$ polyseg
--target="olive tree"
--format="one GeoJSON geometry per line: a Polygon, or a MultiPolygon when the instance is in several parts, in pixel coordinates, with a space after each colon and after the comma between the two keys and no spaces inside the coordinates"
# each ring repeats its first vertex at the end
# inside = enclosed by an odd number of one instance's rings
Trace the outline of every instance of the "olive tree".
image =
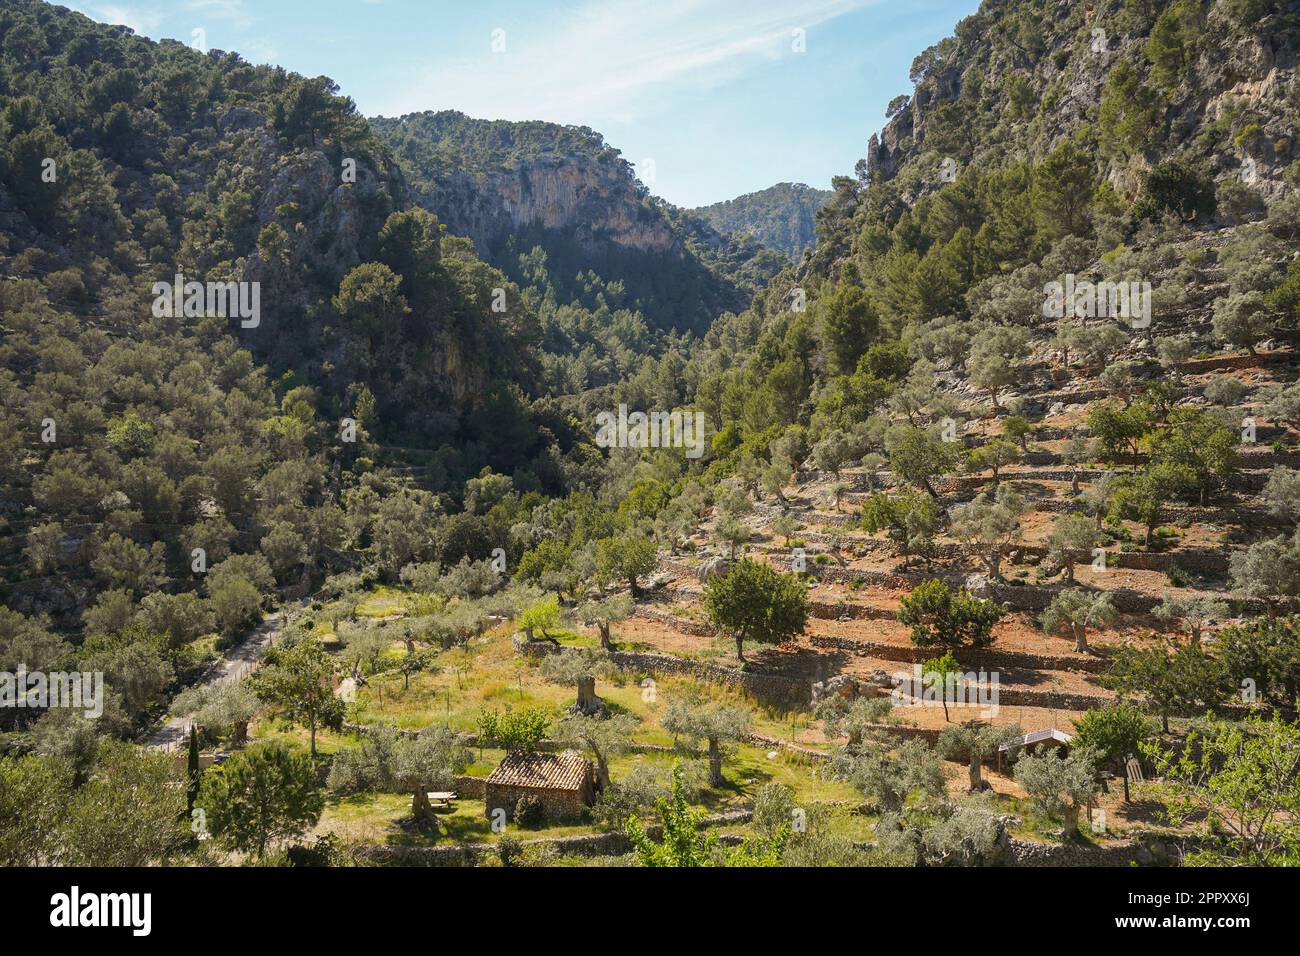
{"type": "Polygon", "coordinates": [[[939,798],[946,792],[942,758],[921,740],[911,739],[892,749],[885,746],[871,746],[855,750],[842,747],[832,753],[831,767],[836,777],[848,783],[860,792],[882,813],[897,814],[914,798],[939,798]]]}
{"type": "Polygon", "coordinates": [[[557,740],[566,745],[585,748],[591,755],[596,768],[597,777],[602,790],[610,784],[609,757],[626,749],[639,722],[635,715],[621,714],[610,716],[574,712],[557,723],[554,730],[557,740]]]}
{"type": "Polygon", "coordinates": [[[1300,382],[1296,382],[1286,387],[1274,386],[1267,389],[1261,389],[1261,395],[1265,400],[1262,410],[1263,414],[1271,420],[1289,425],[1293,427],[1300,423],[1300,382]]]}
{"type": "Polygon", "coordinates": [[[612,650],[612,644],[610,630],[612,624],[627,620],[635,611],[635,604],[630,595],[616,595],[609,598],[585,601],[572,610],[571,616],[586,625],[596,627],[599,633],[600,647],[605,650],[612,650]]]}
{"type": "Polygon", "coordinates": [[[1272,514],[1280,518],[1293,522],[1300,521],[1300,471],[1276,465],[1271,471],[1262,495],[1272,514]]]}
{"type": "Polygon", "coordinates": [[[1062,459],[1071,469],[1071,493],[1078,495],[1082,467],[1097,458],[1097,449],[1095,445],[1086,435],[1076,435],[1068,440],[1062,451],[1062,459]]]}
{"type": "Polygon", "coordinates": [[[577,687],[577,700],[572,709],[575,713],[588,714],[598,714],[604,710],[604,701],[594,693],[597,678],[609,678],[616,670],[607,651],[601,648],[568,648],[543,658],[541,673],[544,679],[558,685],[577,687]]]}
{"type": "Polygon", "coordinates": [[[1231,346],[1247,349],[1252,355],[1256,353],[1256,344],[1271,333],[1273,323],[1264,295],[1257,291],[1239,293],[1232,293],[1215,301],[1212,320],[1215,337],[1231,346]]]}
{"type": "Polygon", "coordinates": [[[968,762],[969,790],[973,793],[987,789],[989,785],[982,779],[982,766],[996,754],[1002,744],[1018,738],[1023,734],[1019,725],[982,725],[970,723],[945,727],[938,739],[937,748],[946,757],[953,759],[965,758],[968,762]]]}
{"type": "Polygon", "coordinates": [[[656,566],[658,559],[657,550],[652,539],[638,533],[630,533],[614,538],[604,539],[598,542],[596,556],[597,572],[603,580],[626,583],[634,599],[640,595],[640,579],[651,574],[656,566]]]}
{"type": "Polygon", "coordinates": [[[813,446],[811,456],[814,463],[821,470],[831,472],[838,477],[841,469],[853,456],[854,444],[848,434],[838,429],[833,429],[813,446]]]}
{"type": "Polygon", "coordinates": [[[1049,816],[1063,820],[1067,835],[1077,832],[1079,815],[1084,806],[1094,798],[1098,791],[1096,769],[1091,757],[1086,751],[1076,750],[1066,757],[1050,751],[1044,754],[1023,756],[1015,763],[1014,778],[1025,790],[1036,808],[1049,816]]]}
{"type": "Polygon", "coordinates": [[[1075,578],[1075,566],[1078,559],[1077,551],[1090,552],[1104,541],[1093,522],[1080,515],[1067,514],[1059,517],[1054,524],[1047,543],[1049,560],[1065,568],[1065,581],[1073,585],[1075,578]]]}
{"type": "Polygon", "coordinates": [[[847,737],[847,746],[852,749],[859,747],[865,739],[872,737],[881,727],[898,721],[892,714],[893,702],[889,696],[848,698],[843,695],[835,694],[819,702],[815,710],[815,716],[823,722],[823,734],[828,737],[847,737]]]}
{"type": "Polygon", "coordinates": [[[909,564],[913,556],[926,550],[938,526],[941,511],[933,498],[919,492],[894,495],[881,492],[871,496],[863,503],[861,525],[869,534],[887,530],[889,539],[896,544],[909,564]]]}
{"type": "Polygon", "coordinates": [[[1254,543],[1245,551],[1235,551],[1229,558],[1229,568],[1234,591],[1246,597],[1263,600],[1271,617],[1276,616],[1278,600],[1300,594],[1300,545],[1295,538],[1278,536],[1254,543]]]}
{"type": "Polygon", "coordinates": [[[722,769],[725,743],[739,741],[747,735],[753,717],[748,709],[714,704],[701,704],[678,699],[670,704],[661,722],[664,729],[693,750],[701,740],[707,742],[711,786],[718,787],[725,784],[722,769]]]}
{"type": "Polygon", "coordinates": [[[1230,613],[1227,602],[1204,596],[1165,595],[1158,606],[1153,609],[1154,616],[1164,623],[1176,625],[1186,630],[1191,644],[1199,646],[1205,628],[1217,622],[1227,619],[1230,613]]]}
{"type": "Polygon", "coordinates": [[[1013,465],[1021,460],[1021,454],[1018,447],[1007,439],[995,438],[967,453],[965,464],[966,472],[977,473],[987,470],[991,472],[992,481],[995,485],[999,482],[1001,469],[1009,465],[1013,465]]]}
{"type": "Polygon", "coordinates": [[[1061,592],[1055,596],[1043,615],[1042,622],[1044,629],[1050,632],[1068,634],[1074,638],[1076,652],[1087,654],[1091,653],[1087,640],[1087,629],[1107,626],[1116,619],[1117,614],[1110,595],[1102,592],[1090,592],[1077,588],[1061,592]]]}
{"type": "Polygon", "coordinates": [[[955,442],[945,441],[937,431],[908,425],[898,425],[890,428],[885,434],[885,446],[892,473],[937,498],[938,494],[932,482],[955,467],[960,455],[959,445],[955,442]]]}
{"type": "Polygon", "coordinates": [[[976,334],[972,340],[969,354],[966,361],[966,368],[972,384],[989,393],[994,409],[999,408],[998,397],[1001,390],[1016,380],[1019,374],[1020,366],[1028,356],[1029,338],[1028,331],[1021,326],[991,326],[976,334]]]}
{"type": "Polygon", "coordinates": [[[951,520],[952,533],[956,538],[977,546],[991,578],[1001,580],[1001,560],[1006,549],[1018,536],[1020,529],[1020,518],[1025,506],[1023,500],[1007,487],[999,487],[996,497],[983,492],[970,502],[953,509],[951,520]]]}
{"type": "Polygon", "coordinates": [[[242,745],[246,739],[248,726],[261,704],[248,682],[229,680],[193,686],[184,691],[173,700],[170,709],[171,715],[190,717],[204,731],[227,737],[236,745],[242,745]]]}

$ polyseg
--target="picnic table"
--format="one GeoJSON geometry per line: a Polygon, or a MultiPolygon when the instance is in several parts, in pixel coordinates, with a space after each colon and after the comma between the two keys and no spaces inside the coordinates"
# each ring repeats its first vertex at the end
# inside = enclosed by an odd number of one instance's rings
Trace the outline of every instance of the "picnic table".
{"type": "Polygon", "coordinates": [[[447,811],[454,809],[453,805],[458,796],[456,792],[452,791],[435,791],[426,793],[431,809],[436,813],[440,810],[447,811]]]}

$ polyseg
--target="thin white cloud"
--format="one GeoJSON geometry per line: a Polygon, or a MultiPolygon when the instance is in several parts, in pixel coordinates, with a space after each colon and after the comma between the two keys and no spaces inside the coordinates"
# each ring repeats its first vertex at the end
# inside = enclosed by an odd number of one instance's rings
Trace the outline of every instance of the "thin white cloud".
{"type": "Polygon", "coordinates": [[[543,119],[592,125],[635,122],[636,117],[666,109],[673,93],[705,93],[737,78],[752,68],[792,56],[813,54],[815,37],[807,37],[809,53],[800,54],[794,51],[794,30],[801,29],[810,35],[815,27],[873,3],[877,0],[617,0],[591,4],[543,25],[504,25],[505,51],[493,53],[491,29],[485,27],[481,47],[451,61],[437,63],[397,94],[381,110],[389,116],[431,108],[455,108],[472,115],[507,119],[543,119]]]}
{"type": "Polygon", "coordinates": [[[125,25],[138,34],[147,35],[154,33],[161,25],[162,17],[157,11],[114,4],[85,4],[78,7],[85,14],[100,22],[116,25],[125,25]]]}
{"type": "Polygon", "coordinates": [[[269,40],[264,38],[254,38],[240,42],[239,50],[242,56],[251,63],[258,64],[276,64],[279,58],[279,52],[277,46],[269,40]]]}
{"type": "Polygon", "coordinates": [[[253,25],[255,19],[246,8],[242,0],[188,0],[185,7],[197,16],[203,17],[229,24],[235,29],[244,30],[253,25]]]}

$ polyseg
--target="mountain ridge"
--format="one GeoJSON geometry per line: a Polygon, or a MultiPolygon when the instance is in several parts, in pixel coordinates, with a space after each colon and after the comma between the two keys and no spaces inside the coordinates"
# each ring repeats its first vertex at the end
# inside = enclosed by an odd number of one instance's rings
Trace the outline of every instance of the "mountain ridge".
{"type": "Polygon", "coordinates": [[[763,189],[740,195],[732,199],[696,208],[695,212],[705,217],[721,232],[739,232],[752,236],[764,245],[782,253],[792,261],[799,262],[805,250],[816,245],[815,213],[833,196],[830,190],[817,189],[802,183],[782,182],[763,189]]]}
{"type": "Polygon", "coordinates": [[[404,170],[418,202],[438,216],[451,232],[471,237],[480,254],[519,281],[524,281],[519,259],[535,247],[544,251],[548,283],[562,302],[575,297],[590,306],[572,276],[592,271],[607,283],[620,283],[628,304],[640,309],[654,328],[703,332],[719,313],[744,309],[758,286],[778,270],[779,264],[749,239],[708,233],[707,222],[687,227],[676,207],[652,196],[620,153],[590,128],[531,121],[480,120],[451,109],[371,119],[371,123],[404,170]]]}

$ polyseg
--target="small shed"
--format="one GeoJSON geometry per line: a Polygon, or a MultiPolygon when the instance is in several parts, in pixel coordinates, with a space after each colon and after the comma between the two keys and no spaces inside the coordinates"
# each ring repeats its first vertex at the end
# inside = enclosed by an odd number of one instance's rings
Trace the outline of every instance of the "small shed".
{"type": "Polygon", "coordinates": [[[1047,728],[1027,733],[999,745],[997,758],[999,770],[1003,768],[1007,756],[1020,750],[1035,747],[1040,747],[1068,751],[1072,745],[1073,736],[1056,728],[1047,728]]]}
{"type": "Polygon", "coordinates": [[[558,753],[511,751],[485,780],[486,816],[491,817],[496,809],[504,809],[507,819],[513,820],[517,801],[527,794],[540,798],[547,820],[571,820],[581,817],[585,809],[594,803],[597,787],[592,763],[574,750],[568,750],[558,753]]]}

